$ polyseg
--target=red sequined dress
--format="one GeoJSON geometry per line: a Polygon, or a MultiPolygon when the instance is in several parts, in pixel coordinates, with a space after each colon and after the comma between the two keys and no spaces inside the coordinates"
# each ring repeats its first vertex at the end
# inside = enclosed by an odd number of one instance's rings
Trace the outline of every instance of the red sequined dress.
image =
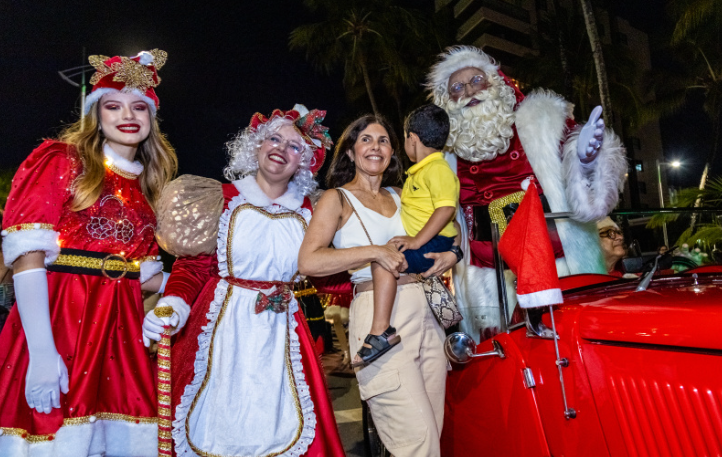
{"type": "Polygon", "coordinates": [[[138,162],[130,163],[105,146],[106,172],[101,196],[92,206],[79,212],[70,211],[72,182],[82,171],[82,164],[73,148],[56,141],[45,141],[23,162],[13,181],[3,221],[3,251],[6,264],[11,265],[19,256],[32,251],[45,251],[47,265],[57,260],[61,248],[121,255],[140,268],[140,278],[112,280],[103,276],[48,271],[49,309],[55,344],[69,371],[69,393],[60,397],[61,408],[45,414],[29,409],[25,396],[25,377],[29,362],[25,335],[16,306],[12,309],[0,338],[0,455],[25,456],[105,455],[124,456],[157,456],[157,421],[154,366],[141,339],[141,326],[144,315],[140,284],[159,272],[163,265],[157,260],[158,248],[154,238],[156,216],[142,193],[138,177],[144,167],[138,162]]]}

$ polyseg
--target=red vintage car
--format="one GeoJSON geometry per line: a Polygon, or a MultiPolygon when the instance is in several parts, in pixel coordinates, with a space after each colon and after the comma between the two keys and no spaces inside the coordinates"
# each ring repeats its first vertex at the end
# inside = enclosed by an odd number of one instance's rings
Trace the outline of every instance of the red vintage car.
{"type": "Polygon", "coordinates": [[[507,329],[476,346],[468,335],[457,333],[446,338],[447,356],[456,362],[448,376],[445,419],[442,437],[442,457],[480,456],[722,456],[722,268],[715,266],[692,269],[683,273],[642,279],[623,279],[602,275],[580,275],[563,278],[564,304],[537,311],[525,312],[519,323],[507,322],[507,329]],[[555,345],[553,323],[558,337],[555,345]]]}

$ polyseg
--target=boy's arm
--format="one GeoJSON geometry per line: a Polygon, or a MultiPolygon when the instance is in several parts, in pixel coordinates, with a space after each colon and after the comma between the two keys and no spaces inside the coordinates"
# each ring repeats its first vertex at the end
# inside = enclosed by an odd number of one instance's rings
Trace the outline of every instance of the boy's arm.
{"type": "Polygon", "coordinates": [[[441,231],[452,218],[454,216],[456,208],[453,205],[436,208],[427,222],[415,237],[407,236],[400,236],[392,238],[389,242],[396,244],[400,251],[402,252],[408,249],[415,250],[420,248],[441,232],[441,231]]]}

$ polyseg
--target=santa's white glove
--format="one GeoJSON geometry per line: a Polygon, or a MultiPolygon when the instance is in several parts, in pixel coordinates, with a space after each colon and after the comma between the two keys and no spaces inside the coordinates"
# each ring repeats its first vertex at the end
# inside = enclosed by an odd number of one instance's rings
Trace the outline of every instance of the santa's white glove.
{"type": "Polygon", "coordinates": [[[173,296],[161,298],[157,304],[154,310],[146,314],[142,325],[143,341],[146,347],[150,347],[150,340],[160,341],[165,326],[169,325],[174,328],[171,334],[175,334],[183,328],[190,314],[190,306],[185,303],[181,298],[173,296]],[[165,307],[171,307],[174,313],[169,317],[159,317],[155,311],[165,307]]]}
{"type": "Polygon", "coordinates": [[[597,105],[592,112],[589,119],[582,129],[579,135],[577,145],[577,154],[582,164],[587,165],[592,163],[596,158],[603,142],[604,126],[605,128],[604,120],[600,118],[602,111],[602,107],[597,105]]]}
{"type": "Polygon", "coordinates": [[[50,319],[48,286],[46,270],[42,268],[36,268],[16,273],[13,278],[16,300],[28,347],[29,355],[29,364],[26,376],[25,397],[30,408],[34,408],[37,412],[49,414],[53,408],[60,408],[60,392],[67,394],[69,381],[67,369],[55,346],[50,319]]]}

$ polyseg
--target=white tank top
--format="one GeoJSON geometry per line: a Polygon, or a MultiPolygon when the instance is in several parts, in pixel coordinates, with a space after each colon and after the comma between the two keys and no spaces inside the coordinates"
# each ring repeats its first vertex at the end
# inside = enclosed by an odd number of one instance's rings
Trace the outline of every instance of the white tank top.
{"type": "MultiPolygon", "coordinates": [[[[381,214],[366,207],[349,191],[341,189],[351,202],[362,220],[374,245],[385,245],[392,237],[406,235],[400,216],[401,201],[399,197],[391,186],[386,188],[391,195],[396,205],[396,212],[390,217],[386,217],[381,214]]],[[[345,225],[334,234],[333,243],[335,248],[339,249],[370,245],[369,241],[357,216],[353,213],[345,225]]],[[[357,269],[349,271],[353,283],[361,283],[372,279],[370,264],[367,264],[357,269]]]]}

